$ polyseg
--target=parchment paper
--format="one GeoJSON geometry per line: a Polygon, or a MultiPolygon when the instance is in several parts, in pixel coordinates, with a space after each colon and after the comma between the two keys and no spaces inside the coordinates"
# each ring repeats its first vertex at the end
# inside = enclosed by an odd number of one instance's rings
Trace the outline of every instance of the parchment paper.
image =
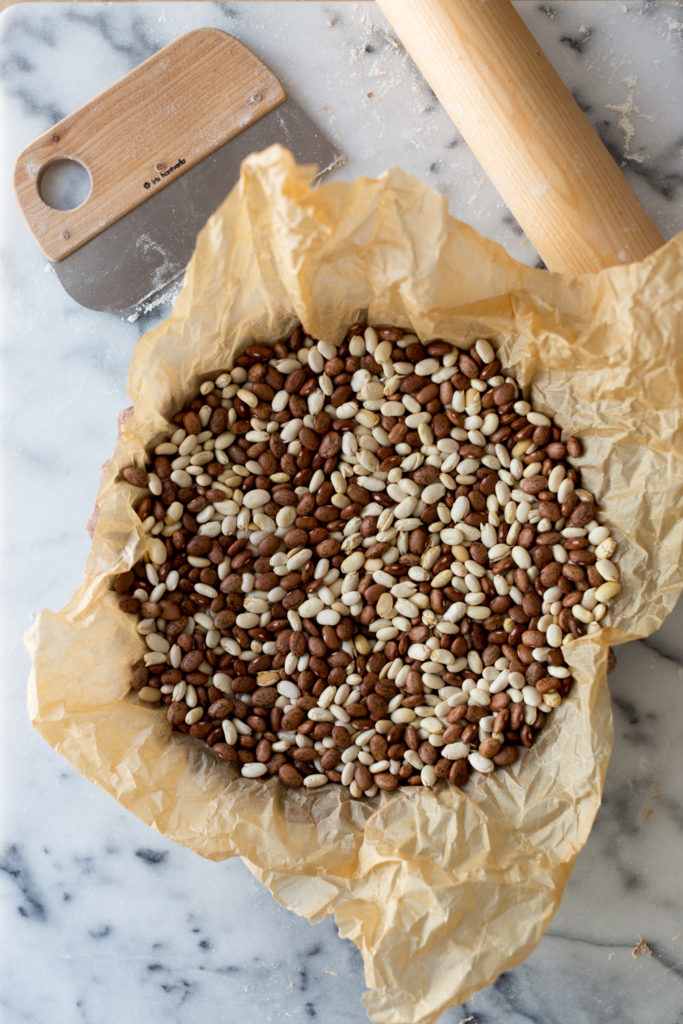
{"type": "Polygon", "coordinates": [[[97,523],[82,585],[59,614],[44,610],[26,637],[34,662],[28,690],[29,714],[37,731],[82,773],[159,832],[215,861],[238,855],[282,904],[315,922],[334,912],[341,935],[355,941],[363,955],[368,985],[364,1003],[374,1021],[432,1024],[449,1005],[457,1004],[529,955],[547,927],[598,809],[613,735],[606,677],[607,645],[647,635],[660,625],[681,590],[683,361],[680,336],[683,234],[641,263],[575,279],[528,268],[448,214],[445,197],[397,168],[378,178],[308,188],[314,168],[296,166],[289,152],[275,146],[245,161],[240,182],[204,229],[171,317],[139,341],[132,360],[128,388],[135,406],[103,475],[97,523]],[[121,613],[107,582],[144,553],[131,487],[115,481],[123,465],[144,460],[144,449],[168,428],[166,418],[250,340],[279,339],[299,320],[316,337],[339,341],[350,323],[366,316],[373,323],[411,325],[423,340],[442,336],[468,345],[480,334],[499,340],[504,364],[530,390],[536,406],[585,441],[581,470],[617,537],[624,591],[609,611],[610,628],[565,648],[578,683],[532,748],[511,769],[476,777],[465,788],[404,788],[371,801],[352,801],[340,785],[311,793],[239,778],[197,742],[171,733],[160,710],[140,705],[129,692],[130,666],[143,652],[132,618],[121,613]]]}

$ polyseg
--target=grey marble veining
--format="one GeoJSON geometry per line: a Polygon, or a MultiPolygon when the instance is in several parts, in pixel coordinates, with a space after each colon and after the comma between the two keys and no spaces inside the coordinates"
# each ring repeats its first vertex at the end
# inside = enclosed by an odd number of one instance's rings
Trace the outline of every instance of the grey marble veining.
{"type": "MultiPolygon", "coordinates": [[[[32,733],[25,714],[25,680],[30,666],[20,636],[41,607],[60,608],[79,582],[89,543],[84,527],[97,491],[99,467],[113,449],[130,356],[138,336],[168,312],[164,308],[135,323],[80,308],[69,299],[29,236],[11,196],[12,162],[23,145],[183,31],[208,25],[230,30],[264,57],[294,96],[347,153],[349,163],[337,174],[349,179],[399,164],[445,192],[453,212],[530,264],[537,257],[374,5],[369,3],[117,4],[34,4],[12,8],[0,16],[0,358],[2,503],[0,640],[4,654],[0,727],[0,1021],[4,1024],[116,1024],[123,1021],[174,1022],[362,1024],[367,1018],[360,999],[364,986],[361,958],[352,943],[340,940],[331,919],[313,928],[277,905],[238,860],[215,865],[157,836],[85,781],[32,733]]],[[[596,825],[570,879],[559,911],[535,953],[442,1020],[450,1024],[679,1024],[683,1019],[683,898],[679,877],[683,850],[683,746],[680,742],[683,613],[680,605],[656,635],[620,649],[618,667],[610,680],[615,719],[615,748],[596,825]],[[641,935],[653,955],[631,955],[641,935]]],[[[667,238],[683,228],[682,7],[674,3],[527,3],[517,7],[667,238]]]]}

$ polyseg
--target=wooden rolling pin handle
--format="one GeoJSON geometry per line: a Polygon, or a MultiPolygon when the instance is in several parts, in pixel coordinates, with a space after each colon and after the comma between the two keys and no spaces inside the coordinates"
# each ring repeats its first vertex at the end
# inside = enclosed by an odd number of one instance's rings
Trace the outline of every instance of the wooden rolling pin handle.
{"type": "Polygon", "coordinates": [[[636,195],[508,0],[378,0],[379,5],[542,259],[550,269],[576,275],[642,259],[664,242],[636,195]]]}

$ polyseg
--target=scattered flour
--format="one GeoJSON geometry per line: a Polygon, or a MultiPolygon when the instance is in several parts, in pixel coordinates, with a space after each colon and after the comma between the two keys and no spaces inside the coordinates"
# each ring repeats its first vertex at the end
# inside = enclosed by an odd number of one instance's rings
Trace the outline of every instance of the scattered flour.
{"type": "Polygon", "coordinates": [[[140,301],[140,302],[132,313],[126,317],[128,322],[133,323],[137,321],[139,317],[153,311],[162,305],[167,304],[173,305],[181,290],[184,280],[184,270],[180,275],[159,291],[154,291],[151,295],[140,301]]]}
{"type": "Polygon", "coordinates": [[[642,113],[634,101],[634,90],[638,82],[638,78],[635,74],[631,74],[621,80],[628,90],[627,100],[620,104],[605,104],[606,109],[620,115],[618,126],[624,138],[623,163],[629,162],[644,163],[645,155],[641,153],[632,152],[631,147],[635,134],[635,129],[631,117],[637,116],[650,121],[654,120],[651,115],[642,113]]]}

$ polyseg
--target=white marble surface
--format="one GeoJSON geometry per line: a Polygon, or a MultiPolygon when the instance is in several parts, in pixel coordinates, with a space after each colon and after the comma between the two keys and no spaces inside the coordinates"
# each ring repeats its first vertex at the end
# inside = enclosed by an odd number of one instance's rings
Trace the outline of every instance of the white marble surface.
{"type": "MultiPolygon", "coordinates": [[[[277,905],[237,860],[216,866],[158,837],[79,776],[31,732],[25,709],[25,680],[30,666],[20,636],[41,607],[60,608],[80,580],[88,546],[85,526],[97,489],[99,468],[114,446],[117,413],[126,403],[126,368],[136,340],[160,315],[133,323],[78,307],[67,297],[26,231],[11,197],[11,165],[23,145],[178,34],[197,26],[224,27],[257,50],[350,157],[340,176],[372,175],[399,163],[448,194],[452,211],[529,263],[537,258],[372,3],[117,4],[34,4],[11,8],[0,17],[0,173],[2,460],[2,714],[0,718],[0,1021],[4,1024],[118,1024],[122,1021],[241,1024],[281,1021],[359,1024],[367,1018],[360,999],[364,986],[360,956],[350,943],[340,940],[331,919],[313,928],[277,905]]],[[[611,678],[616,740],[601,811],[547,935],[526,962],[442,1018],[446,1024],[679,1024],[683,1019],[683,899],[679,878],[683,852],[683,747],[679,740],[682,716],[683,610],[681,605],[654,637],[619,650],[619,666],[611,678]],[[653,955],[631,956],[641,934],[653,955]]],[[[526,0],[518,8],[555,66],[579,99],[666,238],[683,228],[682,7],[675,3],[563,2],[540,5],[526,0]]]]}

